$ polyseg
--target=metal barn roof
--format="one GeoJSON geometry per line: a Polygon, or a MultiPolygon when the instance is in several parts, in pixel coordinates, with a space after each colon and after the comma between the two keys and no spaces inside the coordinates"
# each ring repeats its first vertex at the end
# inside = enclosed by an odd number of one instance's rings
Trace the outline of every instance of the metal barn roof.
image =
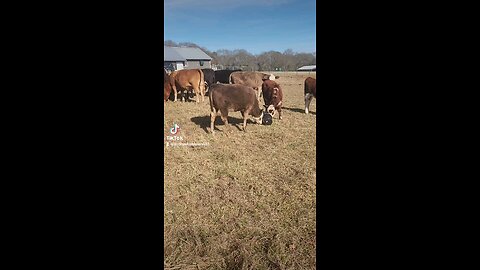
{"type": "Polygon", "coordinates": [[[181,62],[186,61],[186,58],[180,55],[174,48],[175,47],[170,47],[164,46],[164,61],[183,61],[181,62]]]}
{"type": "Polygon", "coordinates": [[[307,66],[303,66],[296,70],[299,70],[297,71],[306,70],[316,70],[316,65],[311,65],[307,66]]]}
{"type": "Polygon", "coordinates": [[[174,61],[197,60],[211,60],[213,59],[200,49],[192,47],[170,47],[164,46],[164,61],[174,61]]]}

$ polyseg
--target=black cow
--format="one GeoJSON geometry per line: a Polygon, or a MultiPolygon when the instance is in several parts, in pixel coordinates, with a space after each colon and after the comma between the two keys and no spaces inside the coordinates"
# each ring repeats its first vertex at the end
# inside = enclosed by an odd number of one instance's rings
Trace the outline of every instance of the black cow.
{"type": "Polygon", "coordinates": [[[207,68],[202,69],[202,70],[204,74],[204,78],[206,85],[206,95],[208,95],[208,90],[211,85],[215,83],[216,83],[215,76],[215,72],[213,69],[207,68]]]}
{"type": "Polygon", "coordinates": [[[226,84],[229,84],[229,80],[230,74],[236,71],[242,71],[237,69],[238,70],[216,70],[215,73],[215,80],[218,82],[226,84]]]}

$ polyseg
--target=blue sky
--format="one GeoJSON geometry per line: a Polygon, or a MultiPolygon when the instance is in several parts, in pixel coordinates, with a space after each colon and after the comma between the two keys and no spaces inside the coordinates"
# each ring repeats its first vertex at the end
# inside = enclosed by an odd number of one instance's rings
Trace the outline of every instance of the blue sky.
{"type": "Polygon", "coordinates": [[[282,52],[289,48],[296,52],[304,52],[311,53],[316,51],[316,0],[310,0],[170,0],[164,0],[164,40],[171,40],[177,42],[193,42],[212,51],[223,49],[233,50],[238,49],[244,49],[251,53],[256,54],[272,50],[282,52]]]}

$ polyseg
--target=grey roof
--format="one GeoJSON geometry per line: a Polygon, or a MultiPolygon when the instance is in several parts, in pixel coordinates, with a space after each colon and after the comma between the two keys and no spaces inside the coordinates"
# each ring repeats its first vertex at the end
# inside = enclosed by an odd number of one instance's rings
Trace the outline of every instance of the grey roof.
{"type": "Polygon", "coordinates": [[[298,70],[312,70],[316,69],[316,65],[310,65],[308,66],[303,66],[297,69],[298,70]]]}
{"type": "Polygon", "coordinates": [[[175,47],[170,47],[164,46],[164,61],[186,61],[186,58],[180,55],[174,48],[175,47]]]}
{"type": "Polygon", "coordinates": [[[200,49],[199,48],[187,47],[170,47],[164,46],[164,61],[174,61],[197,60],[211,60],[213,59],[200,49]],[[180,59],[182,60],[177,60],[180,59]]]}

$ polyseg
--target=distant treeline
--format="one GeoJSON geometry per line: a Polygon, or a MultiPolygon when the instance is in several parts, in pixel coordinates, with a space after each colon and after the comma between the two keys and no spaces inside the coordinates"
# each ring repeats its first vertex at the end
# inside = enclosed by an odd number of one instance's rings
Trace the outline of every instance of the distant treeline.
{"type": "Polygon", "coordinates": [[[178,43],[168,40],[163,42],[165,46],[177,46],[196,47],[201,49],[206,53],[213,58],[212,63],[220,69],[235,69],[239,68],[243,70],[260,71],[272,71],[276,70],[289,71],[293,71],[305,65],[316,65],[316,53],[297,53],[290,49],[283,52],[272,51],[264,52],[258,55],[254,55],[243,49],[230,50],[222,49],[213,52],[194,43],[188,42],[182,42],[178,43]]]}

